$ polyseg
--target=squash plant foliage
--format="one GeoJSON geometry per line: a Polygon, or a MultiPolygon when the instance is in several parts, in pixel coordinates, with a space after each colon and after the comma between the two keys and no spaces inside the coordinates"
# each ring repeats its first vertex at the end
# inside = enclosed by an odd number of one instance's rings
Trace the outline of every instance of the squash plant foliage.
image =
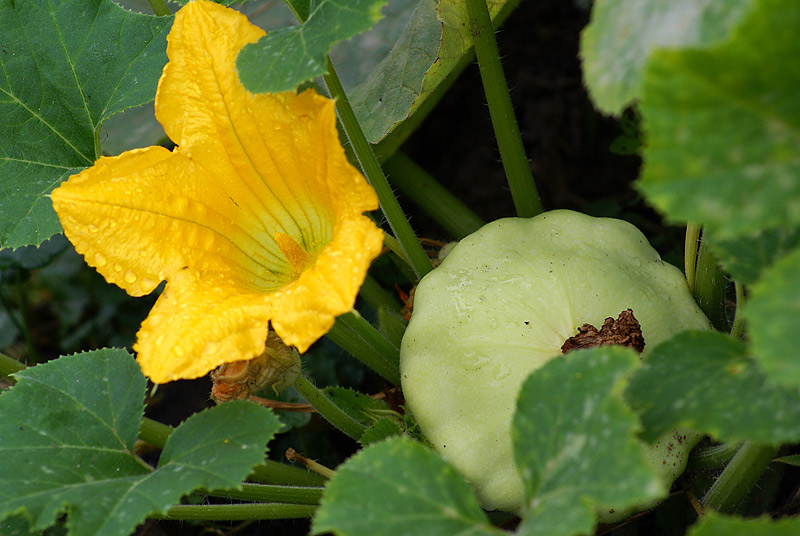
{"type": "MultiPolygon", "coordinates": [[[[515,15],[516,0],[289,0],[222,7],[198,0],[184,12],[159,0],[122,7],[111,0],[0,0],[0,374],[0,535],[123,536],[150,532],[268,534],[272,529],[344,536],[494,534],[569,536],[585,534],[798,535],[797,446],[800,442],[800,352],[794,342],[800,309],[800,5],[794,0],[595,0],[580,45],[584,84],[602,114],[639,117],[637,142],[643,163],[634,187],[666,223],[687,229],[683,271],[667,266],[631,224],[551,209],[531,219],[540,203],[527,161],[502,96],[507,93],[489,27],[515,15]],[[140,264],[205,248],[213,254],[192,266],[170,263],[146,285],[122,262],[94,252],[88,262],[133,295],[155,290],[152,297],[133,300],[85,266],[63,233],[49,193],[73,177],[103,165],[105,188],[135,199],[116,163],[153,154],[196,170],[209,143],[222,151],[244,178],[290,167],[353,181],[368,201],[352,209],[343,179],[315,198],[293,195],[243,196],[228,174],[215,185],[208,206],[227,206],[224,216],[198,211],[193,195],[204,187],[196,172],[179,196],[148,180],[157,211],[115,199],[132,221],[171,215],[230,238],[243,223],[234,214],[256,205],[320,224],[306,234],[280,229],[250,227],[231,248],[195,230],[158,236],[140,264]],[[486,225],[460,201],[401,154],[403,144],[473,58],[474,46],[517,214],[486,225]],[[196,306],[201,311],[189,341],[166,340],[207,356],[234,349],[252,361],[213,372],[216,406],[196,412],[174,429],[152,418],[177,382],[152,390],[128,349],[156,297],[147,330],[196,306]],[[254,288],[292,304],[277,313],[265,305],[257,313],[280,326],[288,309],[294,327],[325,298],[339,303],[299,345],[301,351],[330,327],[324,338],[302,355],[303,372],[282,379],[268,347],[257,357],[243,335],[215,340],[214,313],[260,343],[267,320],[254,327],[254,306],[216,308],[214,298],[224,294],[226,307],[254,288]],[[433,270],[392,190],[403,191],[461,244],[433,270]],[[276,260],[278,279],[262,285],[257,277],[220,279],[215,262],[236,249],[276,260]],[[622,334],[609,345],[559,351],[573,336],[596,329],[628,308],[642,315],[639,335],[622,334]],[[379,199],[385,252],[362,274],[380,248],[380,232],[369,222],[370,246],[361,248],[335,226],[375,205],[379,199]],[[62,355],[37,355],[37,316],[31,303],[52,305],[62,355]],[[184,75],[197,66],[175,60],[207,29],[193,55],[226,76],[163,81],[164,68],[184,75]],[[266,98],[277,104],[250,137],[222,128],[223,119],[262,111],[266,98]],[[294,300],[286,289],[323,258],[327,263],[322,285],[294,300]],[[328,322],[354,299],[334,284],[343,271],[357,264],[347,283],[359,292],[358,308],[328,322]],[[166,312],[162,303],[185,296],[174,280],[189,281],[202,304],[182,302],[166,312]],[[335,143],[333,103],[345,148],[302,141],[309,132],[335,143]],[[252,160],[242,157],[259,136],[279,140],[252,160]],[[194,26],[179,18],[200,5],[215,15],[194,26]],[[228,137],[193,131],[200,113],[228,137]],[[320,458],[319,463],[290,453],[307,467],[283,459],[288,447],[320,458]],[[617,344],[644,335],[644,354],[617,344]],[[396,294],[420,284],[419,303],[404,294],[405,309],[396,294]],[[174,97],[181,92],[208,100],[200,107],[174,97]],[[326,240],[347,245],[325,258],[326,240]]],[[[108,216],[85,224],[88,233],[110,234],[119,222],[108,216]]],[[[156,330],[147,343],[169,357],[156,330]]],[[[133,245],[138,238],[109,245],[115,253],[133,245]]]]}

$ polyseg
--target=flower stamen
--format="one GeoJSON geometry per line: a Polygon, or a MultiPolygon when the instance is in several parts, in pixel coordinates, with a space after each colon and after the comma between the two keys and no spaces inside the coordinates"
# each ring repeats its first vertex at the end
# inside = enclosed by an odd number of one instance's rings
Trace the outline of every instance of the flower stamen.
{"type": "Polygon", "coordinates": [[[274,238],[277,244],[289,263],[291,270],[296,274],[302,273],[304,269],[308,266],[312,259],[312,255],[303,249],[293,237],[284,233],[276,232],[274,238]]]}

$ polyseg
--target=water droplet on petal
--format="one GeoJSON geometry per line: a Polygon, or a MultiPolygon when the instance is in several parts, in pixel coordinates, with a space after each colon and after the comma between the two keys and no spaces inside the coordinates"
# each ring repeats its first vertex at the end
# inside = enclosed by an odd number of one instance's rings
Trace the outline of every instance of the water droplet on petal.
{"type": "Polygon", "coordinates": [[[113,267],[114,271],[116,272],[120,272],[122,271],[122,267],[119,263],[115,263],[113,267]]]}
{"type": "Polygon", "coordinates": [[[99,253],[97,253],[94,258],[96,267],[100,268],[106,265],[107,261],[106,257],[99,253]]]}
{"type": "Polygon", "coordinates": [[[124,279],[127,283],[131,284],[136,282],[137,278],[137,277],[132,271],[128,270],[124,275],[124,279]]]}
{"type": "Polygon", "coordinates": [[[98,227],[93,224],[89,224],[88,229],[90,233],[97,233],[99,229],[98,228],[98,227]]]}

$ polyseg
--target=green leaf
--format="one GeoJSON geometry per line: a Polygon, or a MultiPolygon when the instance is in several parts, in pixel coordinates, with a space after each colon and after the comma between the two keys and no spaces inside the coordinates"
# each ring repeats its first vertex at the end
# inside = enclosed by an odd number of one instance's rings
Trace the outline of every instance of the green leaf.
{"type": "Polygon", "coordinates": [[[746,355],[747,347],[741,342],[719,332],[705,331],[701,332],[684,332],[651,350],[643,366],[631,379],[626,395],[632,407],[640,414],[645,430],[642,435],[647,440],[653,440],[665,432],[677,426],[686,426],[710,435],[722,442],[733,442],[751,439],[762,443],[775,444],[800,440],[800,392],[770,384],[755,362],[746,355]]]}
{"type": "Polygon", "coordinates": [[[4,459],[3,478],[0,482],[0,519],[23,510],[35,530],[42,530],[67,512],[72,536],[126,536],[150,513],[163,512],[178,501],[181,495],[201,487],[210,489],[237,486],[252,467],[262,461],[265,444],[281,424],[268,410],[249,403],[228,403],[191,417],[171,435],[161,456],[158,469],[154,470],[135,455],[133,449],[142,415],[145,380],[132,356],[123,350],[106,349],[65,357],[16,373],[17,384],[0,397],[0,450],[4,459]]]}
{"type": "Polygon", "coordinates": [[[362,435],[359,441],[363,446],[367,446],[373,443],[376,443],[390,437],[402,435],[402,431],[397,421],[387,418],[381,418],[369,427],[362,435]]]}
{"type": "Polygon", "coordinates": [[[708,45],[724,38],[750,5],[753,0],[673,0],[669,2],[642,2],[638,0],[609,0],[594,4],[591,22],[582,33],[580,47],[585,83],[597,108],[606,114],[617,115],[641,96],[642,73],[651,52],[659,48],[680,48],[708,45]]]}
{"type": "Polygon", "coordinates": [[[15,247],[39,243],[62,230],[48,198],[49,192],[68,176],[92,164],[99,155],[96,134],[100,125],[110,116],[127,108],[145,103],[153,99],[158,78],[166,61],[165,38],[172,21],[171,17],[158,18],[129,12],[109,0],[0,0],[0,33],[3,37],[0,64],[4,75],[0,80],[0,178],[0,247],[15,247]]]}
{"type": "Polygon", "coordinates": [[[753,355],[770,380],[776,383],[796,388],[800,387],[800,350],[795,342],[800,311],[800,249],[796,249],[793,253],[787,255],[766,271],[761,279],[751,287],[751,294],[744,308],[753,355]]]}
{"type": "MultiPolygon", "coordinates": [[[[462,71],[474,58],[465,4],[462,0],[440,0],[437,10],[437,17],[441,23],[441,42],[436,60],[425,74],[420,95],[414,102],[405,120],[395,125],[375,149],[377,158],[382,161],[392,155],[429,113],[462,71]]],[[[494,28],[499,27],[521,0],[486,0],[494,28]]]]}
{"type": "Polygon", "coordinates": [[[777,458],[772,461],[778,462],[797,467],[800,467],[800,455],[796,454],[794,455],[790,455],[777,458]]]}
{"type": "Polygon", "coordinates": [[[396,438],[372,445],[366,448],[339,467],[327,486],[312,526],[312,535],[330,531],[339,536],[387,535],[412,534],[416,536],[479,535],[501,535],[506,533],[491,526],[466,481],[436,453],[407,438],[396,438]]]}
{"type": "Polygon", "coordinates": [[[705,224],[720,241],[745,236],[766,229],[797,226],[800,222],[800,146],[800,65],[786,59],[800,56],[800,42],[797,38],[797,29],[800,25],[800,4],[792,0],[756,0],[756,6],[723,44],[705,50],[657,51],[652,54],[645,76],[641,110],[648,133],[642,176],[639,186],[650,202],[672,221],[693,221],[705,224]]]}
{"type": "Polygon", "coordinates": [[[775,520],[765,517],[754,519],[746,519],[719,515],[709,510],[699,522],[689,529],[688,536],[794,536],[800,533],[800,518],[787,518],[775,520]]]}
{"type": "Polygon", "coordinates": [[[621,509],[660,498],[666,491],[643,456],[642,445],[636,438],[639,425],[635,416],[622,401],[621,394],[626,379],[639,362],[637,354],[627,348],[612,346],[571,352],[560,359],[554,359],[528,377],[521,390],[513,420],[512,437],[516,464],[523,479],[528,505],[519,534],[561,536],[591,533],[595,525],[597,509],[621,509]]]}
{"type": "Polygon", "coordinates": [[[383,61],[371,72],[370,76],[353,91],[350,96],[351,103],[368,141],[375,144],[388,133],[394,125],[408,117],[411,108],[422,92],[424,78],[438,55],[442,31],[442,24],[436,17],[437,0],[421,0],[401,35],[383,61]]]}
{"type": "Polygon", "coordinates": [[[312,0],[308,17],[301,25],[270,32],[255,43],[246,45],[238,55],[237,64],[240,78],[245,88],[255,93],[288,91],[293,90],[300,84],[325,73],[325,60],[330,47],[336,43],[368,29],[381,17],[380,9],[386,0],[352,0],[346,3],[340,3],[333,0],[312,0]]]}
{"type": "Polygon", "coordinates": [[[737,238],[726,240],[717,240],[713,232],[706,230],[703,237],[708,239],[713,251],[723,268],[738,282],[745,284],[750,284],[758,280],[766,269],[779,259],[800,246],[800,226],[791,228],[780,228],[767,230],[737,238]]]}
{"type": "Polygon", "coordinates": [[[372,398],[367,395],[348,388],[336,387],[327,387],[322,390],[330,399],[333,403],[353,418],[367,426],[371,425],[383,414],[390,411],[388,404],[382,400],[372,398]]]}
{"type": "Polygon", "coordinates": [[[391,50],[406,28],[420,0],[387,0],[381,11],[383,17],[368,30],[357,35],[352,38],[334,45],[329,52],[329,57],[336,68],[340,81],[352,100],[352,90],[366,79],[389,54],[391,50]]]}

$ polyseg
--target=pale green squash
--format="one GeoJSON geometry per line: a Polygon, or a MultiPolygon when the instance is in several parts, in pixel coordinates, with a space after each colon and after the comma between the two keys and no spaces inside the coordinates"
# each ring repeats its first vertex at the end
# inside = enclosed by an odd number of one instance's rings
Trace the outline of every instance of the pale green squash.
{"type": "MultiPolygon", "coordinates": [[[[637,228],[621,220],[598,218],[560,209],[529,219],[508,218],[491,223],[461,241],[438,267],[421,281],[415,293],[414,310],[401,347],[401,377],[406,403],[432,445],[471,482],[484,508],[519,512],[524,501],[522,485],[514,466],[510,434],[511,420],[520,386],[530,373],[561,353],[560,346],[586,322],[600,328],[605,318],[614,317],[629,307],[641,324],[646,351],[684,329],[709,329],[709,322],[692,299],[681,271],[663,261],[637,228]]],[[[673,431],[645,452],[668,485],[683,471],[688,453],[699,437],[695,434],[673,431]]]]}

